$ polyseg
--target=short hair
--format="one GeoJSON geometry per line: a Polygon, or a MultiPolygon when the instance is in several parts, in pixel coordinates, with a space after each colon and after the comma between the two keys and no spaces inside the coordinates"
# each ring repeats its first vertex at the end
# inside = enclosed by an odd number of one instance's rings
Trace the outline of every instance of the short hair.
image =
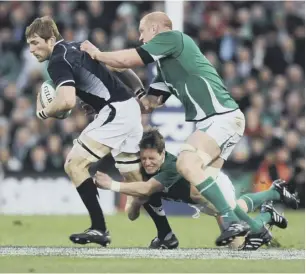
{"type": "Polygon", "coordinates": [[[150,129],[146,131],[145,131],[139,145],[140,147],[140,149],[156,149],[159,154],[161,154],[165,149],[165,142],[164,138],[157,129],[150,129]]]}
{"type": "Polygon", "coordinates": [[[142,20],[145,20],[145,22],[155,23],[159,23],[160,24],[164,27],[166,27],[172,30],[172,22],[168,15],[166,13],[157,11],[155,12],[151,12],[144,16],[142,20]]]}
{"type": "Polygon", "coordinates": [[[56,41],[58,41],[62,39],[62,37],[59,32],[56,24],[52,18],[48,16],[44,16],[44,17],[37,18],[26,28],[25,35],[27,39],[34,36],[36,34],[45,40],[46,40],[50,39],[53,35],[56,39],[56,41]]]}

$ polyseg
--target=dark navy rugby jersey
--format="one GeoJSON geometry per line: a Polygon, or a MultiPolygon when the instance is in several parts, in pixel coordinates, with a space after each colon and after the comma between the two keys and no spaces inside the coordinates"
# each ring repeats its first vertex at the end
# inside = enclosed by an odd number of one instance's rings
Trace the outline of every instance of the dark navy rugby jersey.
{"type": "Polygon", "coordinates": [[[59,40],[56,44],[49,60],[48,69],[49,74],[56,87],[64,85],[73,86],[76,88],[76,95],[86,103],[90,105],[98,112],[106,105],[113,102],[120,102],[125,101],[133,97],[133,93],[102,63],[92,59],[88,54],[80,50],[80,43],[72,42],[67,42],[63,40],[59,40]]]}

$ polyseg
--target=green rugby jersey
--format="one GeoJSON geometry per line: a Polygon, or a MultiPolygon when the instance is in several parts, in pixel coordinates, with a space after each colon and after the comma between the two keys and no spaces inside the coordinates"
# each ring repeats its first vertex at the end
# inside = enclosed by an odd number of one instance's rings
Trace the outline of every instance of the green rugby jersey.
{"type": "Polygon", "coordinates": [[[175,95],[182,103],[185,109],[185,113],[186,121],[200,121],[213,115],[232,111],[238,108],[237,104],[231,96],[224,85],[222,80],[215,69],[203,54],[193,40],[187,35],[179,31],[168,31],[157,34],[152,40],[136,49],[145,64],[157,61],[157,65],[158,75],[150,86],[151,89],[162,90],[166,93],[175,95]]]}
{"type": "Polygon", "coordinates": [[[171,200],[179,201],[187,203],[194,204],[194,202],[190,197],[190,183],[183,178],[177,171],[176,166],[176,162],[177,158],[170,153],[166,152],[164,161],[159,170],[154,174],[147,174],[143,168],[141,168],[141,172],[143,177],[146,182],[151,178],[153,178],[160,182],[164,186],[164,190],[162,196],[164,198],[171,200]]]}

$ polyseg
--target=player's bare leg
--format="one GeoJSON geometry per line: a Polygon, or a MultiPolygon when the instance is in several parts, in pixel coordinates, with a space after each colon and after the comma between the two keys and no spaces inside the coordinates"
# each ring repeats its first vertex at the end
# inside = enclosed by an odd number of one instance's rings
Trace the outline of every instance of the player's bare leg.
{"type": "MultiPolygon", "coordinates": [[[[144,181],[140,172],[140,165],[141,167],[139,155],[134,153],[120,153],[119,155],[115,156],[116,166],[120,173],[124,178],[126,183],[131,182],[144,181]]],[[[127,196],[127,199],[125,207],[125,212],[127,212],[129,220],[135,220],[139,217],[140,213],[140,207],[149,199],[127,196]]]]}
{"type": "Polygon", "coordinates": [[[81,198],[89,213],[91,220],[91,227],[82,233],[73,234],[70,236],[70,240],[79,244],[86,244],[92,242],[100,244],[104,246],[108,245],[110,242],[109,232],[106,230],[106,226],[104,216],[98,200],[99,195],[95,184],[88,171],[90,165],[102,158],[110,152],[110,148],[93,140],[85,135],[81,135],[74,143],[73,147],[67,157],[64,168],[67,174],[75,186],[81,198]]]}

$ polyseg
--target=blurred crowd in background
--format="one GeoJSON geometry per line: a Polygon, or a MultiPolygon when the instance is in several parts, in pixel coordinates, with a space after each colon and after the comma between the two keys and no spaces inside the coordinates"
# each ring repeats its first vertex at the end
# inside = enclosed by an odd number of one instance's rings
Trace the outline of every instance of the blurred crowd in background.
{"type": "MultiPolygon", "coordinates": [[[[260,182],[268,182],[278,177],[291,181],[292,185],[300,192],[303,200],[305,171],[305,89],[304,81],[305,63],[305,25],[304,2],[285,1],[261,2],[242,1],[236,2],[184,2],[184,31],[192,37],[223,78],[226,85],[246,116],[246,126],[245,135],[226,164],[224,169],[253,172],[256,176],[254,181],[259,182],[255,188],[263,189],[269,185],[260,182]]],[[[73,140],[89,122],[92,117],[86,117],[80,107],[75,108],[72,115],[64,120],[48,119],[42,122],[35,117],[35,106],[36,94],[44,80],[48,79],[46,64],[40,64],[29,52],[24,36],[25,28],[37,17],[48,15],[54,18],[64,39],[78,41],[88,39],[102,50],[116,50],[138,46],[138,24],[140,18],[148,12],[156,10],[164,11],[164,2],[145,1],[131,2],[116,1],[106,2],[81,2],[75,1],[45,2],[16,2],[0,2],[0,160],[2,173],[36,172],[41,174],[45,172],[63,172],[64,160],[72,145],[73,140]]],[[[151,82],[153,76],[151,68],[136,68],[136,72],[146,86],[151,82]]]]}

